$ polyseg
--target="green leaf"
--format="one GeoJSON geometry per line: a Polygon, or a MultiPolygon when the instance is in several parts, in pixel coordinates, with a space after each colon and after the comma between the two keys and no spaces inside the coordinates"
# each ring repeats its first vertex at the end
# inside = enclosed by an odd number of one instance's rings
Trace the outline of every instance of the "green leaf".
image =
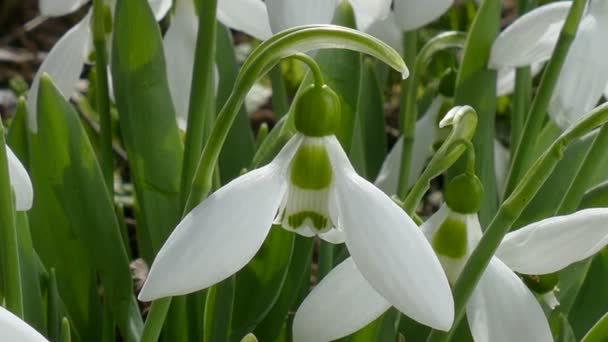
{"type": "Polygon", "coordinates": [[[211,287],[207,290],[207,294],[204,317],[204,341],[215,342],[225,342],[229,341],[230,327],[232,318],[232,314],[234,306],[235,286],[235,277],[231,276],[218,284],[211,287]]]}
{"type": "MultiPolygon", "coordinates": [[[[224,184],[240,175],[241,170],[248,167],[254,155],[254,142],[248,114],[243,106],[239,111],[229,132],[225,143],[219,157],[219,165],[221,181],[224,184]]],[[[216,102],[217,108],[221,108],[229,97],[238,74],[238,67],[230,31],[224,26],[218,23],[217,28],[217,40],[216,61],[220,76],[216,102]]]]}
{"type": "MultiPolygon", "coordinates": [[[[49,187],[60,207],[60,211],[67,219],[69,229],[80,245],[85,249],[88,259],[97,271],[104,289],[104,301],[111,306],[115,318],[124,339],[128,341],[137,341],[143,325],[137,304],[132,292],[132,283],[128,259],[122,240],[112,201],[107,191],[100,168],[93,150],[76,112],[57,89],[48,77],[42,76],[40,83],[38,102],[38,113],[39,133],[32,137],[40,149],[44,145],[44,153],[38,156],[43,167],[45,185],[49,187]]],[[[44,207],[46,202],[40,202],[44,207]]]]}
{"type": "Polygon", "coordinates": [[[275,341],[281,332],[281,328],[287,319],[289,311],[292,307],[297,305],[298,296],[303,287],[308,292],[310,276],[309,272],[312,254],[313,240],[304,236],[296,235],[294,242],[293,253],[290,261],[289,270],[279,296],[271,310],[260,324],[255,328],[254,332],[260,341],[275,341]]]}
{"type": "MultiPolygon", "coordinates": [[[[489,0],[483,2],[472,25],[465,47],[462,63],[458,74],[454,101],[455,105],[471,105],[478,113],[478,128],[473,139],[476,155],[476,172],[483,184],[485,193],[479,216],[482,226],[486,226],[497,210],[497,196],[493,158],[494,134],[494,122],[496,107],[496,72],[487,68],[491,48],[500,26],[501,1],[495,0],[489,0]]],[[[450,178],[456,176],[464,171],[465,165],[462,159],[450,172],[450,178]]]]}
{"type": "MultiPolygon", "coordinates": [[[[117,107],[120,114],[120,125],[127,152],[131,174],[135,187],[137,199],[141,208],[138,225],[145,233],[151,244],[152,251],[158,251],[176,224],[180,216],[178,192],[180,184],[183,146],[179,136],[174,109],[169,92],[160,31],[146,0],[131,0],[116,2],[115,21],[115,29],[112,53],[112,74],[117,107]]],[[[154,255],[144,255],[150,263],[154,255]]]]}
{"type": "Polygon", "coordinates": [[[608,313],[606,313],[588,332],[583,338],[580,342],[605,342],[608,338],[608,313]]]}
{"type": "Polygon", "coordinates": [[[239,341],[246,334],[253,331],[256,325],[265,318],[277,300],[287,277],[293,249],[295,234],[284,229],[279,226],[274,226],[262,247],[249,264],[236,274],[236,285],[231,337],[230,341],[239,341]]]}
{"type": "Polygon", "coordinates": [[[344,342],[374,342],[397,341],[398,334],[399,318],[400,313],[394,308],[391,309],[369,324],[357,332],[340,340],[344,342]]]}
{"type": "Polygon", "coordinates": [[[387,142],[385,129],[384,110],[384,106],[381,87],[376,76],[376,69],[375,64],[370,60],[366,59],[362,65],[361,82],[359,92],[358,115],[358,129],[354,134],[360,134],[363,141],[363,148],[365,156],[365,169],[368,180],[373,181],[377,176],[386,155],[387,149],[387,142]]]}

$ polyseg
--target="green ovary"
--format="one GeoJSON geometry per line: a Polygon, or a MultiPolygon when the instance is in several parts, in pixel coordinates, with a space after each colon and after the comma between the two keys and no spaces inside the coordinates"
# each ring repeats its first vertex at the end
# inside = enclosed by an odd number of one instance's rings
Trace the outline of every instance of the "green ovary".
{"type": "Polygon", "coordinates": [[[456,259],[465,256],[467,245],[467,229],[465,224],[458,220],[448,217],[440,226],[432,240],[432,246],[436,253],[442,256],[456,259]]]}
{"type": "Polygon", "coordinates": [[[289,226],[293,227],[294,229],[299,227],[304,224],[304,221],[308,218],[312,223],[314,228],[320,231],[326,228],[328,223],[328,219],[324,216],[316,212],[312,211],[304,211],[294,214],[290,215],[288,218],[288,222],[289,226]]]}
{"type": "Polygon", "coordinates": [[[291,182],[299,188],[311,190],[321,190],[326,188],[330,185],[332,177],[332,171],[330,161],[326,150],[324,146],[320,144],[308,144],[304,143],[298,150],[292,162],[290,174],[291,182]]]}

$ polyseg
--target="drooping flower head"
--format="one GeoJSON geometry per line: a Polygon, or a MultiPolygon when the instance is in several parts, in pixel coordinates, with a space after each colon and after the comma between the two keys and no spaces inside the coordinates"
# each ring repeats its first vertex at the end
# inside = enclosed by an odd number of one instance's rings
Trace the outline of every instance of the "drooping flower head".
{"type": "MultiPolygon", "coordinates": [[[[295,99],[293,114],[297,132],[270,164],[247,173],[224,186],[192,210],[180,223],[156,257],[147,280],[139,296],[143,300],[188,293],[216,284],[244,267],[256,254],[274,222],[286,229],[307,236],[316,235],[332,243],[345,242],[354,262],[367,282],[391,304],[422,323],[447,330],[453,321],[453,303],[448,283],[439,263],[428,243],[411,218],[386,195],[356,173],[334,134],[339,121],[340,103],[336,94],[326,86],[312,85],[295,99]]],[[[339,331],[337,338],[355,330],[339,331]]]]}

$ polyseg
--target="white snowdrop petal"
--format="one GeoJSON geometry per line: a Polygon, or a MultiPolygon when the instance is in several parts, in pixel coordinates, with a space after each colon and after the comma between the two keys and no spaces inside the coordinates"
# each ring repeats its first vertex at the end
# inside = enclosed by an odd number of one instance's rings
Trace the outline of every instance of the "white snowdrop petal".
{"type": "Polygon", "coordinates": [[[192,79],[198,22],[193,3],[191,0],[178,0],[174,16],[172,22],[163,39],[163,45],[166,63],[169,89],[174,104],[178,122],[180,129],[185,130],[187,122],[191,83],[192,79]]]}
{"type": "Polygon", "coordinates": [[[491,51],[489,66],[493,68],[498,69],[505,67],[514,67],[530,65],[549,59],[555,46],[562,26],[571,6],[571,1],[558,1],[537,8],[527,13],[518,19],[500,34],[495,41],[491,51]]]}
{"type": "Polygon", "coordinates": [[[268,3],[258,0],[218,0],[217,19],[225,25],[231,28],[248,34],[257,39],[264,40],[268,38],[272,35],[269,22],[269,16],[267,10],[268,3]]]}
{"type": "Polygon", "coordinates": [[[422,233],[410,217],[379,189],[355,173],[346,155],[333,136],[329,141],[327,148],[336,177],[335,182],[335,190],[338,198],[339,226],[345,230],[347,248],[361,273],[374,289],[404,314],[426,325],[443,330],[449,329],[453,321],[454,308],[451,293],[447,279],[436,256],[422,233]]]}
{"type": "Polygon", "coordinates": [[[409,0],[395,0],[394,5],[394,9],[397,25],[404,31],[410,31],[421,27],[437,19],[445,12],[449,9],[453,2],[453,0],[435,0],[431,1],[409,0]]]}
{"type": "Polygon", "coordinates": [[[15,209],[18,211],[24,211],[28,210],[32,207],[33,199],[33,187],[29,175],[22,164],[10,148],[5,144],[8,163],[9,174],[11,185],[15,193],[15,209]]]}
{"type": "Polygon", "coordinates": [[[267,0],[266,5],[268,9],[268,14],[272,31],[276,33],[295,26],[314,24],[330,24],[337,4],[337,0],[309,0],[305,1],[297,0],[267,0]]]}
{"type": "Polygon", "coordinates": [[[33,328],[6,309],[0,306],[0,341],[38,342],[46,342],[47,340],[33,328]]]}
{"type": "MultiPolygon", "coordinates": [[[[172,0],[147,0],[151,8],[156,20],[159,21],[164,17],[171,8],[172,4],[172,0]]],[[[185,3],[192,3],[193,0],[176,0],[179,7],[180,2],[185,3]]]]}
{"type": "Polygon", "coordinates": [[[494,257],[483,274],[467,305],[467,319],[473,338],[475,342],[501,342],[522,341],[549,342],[553,340],[547,320],[539,304],[534,296],[517,275],[498,259],[494,257]]]}
{"type": "Polygon", "coordinates": [[[324,277],[320,283],[314,288],[301,304],[296,313],[293,324],[293,336],[294,342],[322,341],[330,341],[338,339],[359,330],[374,320],[390,308],[390,304],[382,296],[378,294],[359,272],[352,258],[347,258],[324,277]]]}
{"type": "Polygon", "coordinates": [[[532,274],[543,274],[555,272],[562,269],[575,262],[580,261],[596,253],[608,244],[608,209],[604,208],[584,209],[569,215],[552,217],[529,225],[507,234],[500,245],[496,253],[499,258],[512,269],[519,273],[532,274]]]}
{"type": "Polygon", "coordinates": [[[564,130],[578,120],[595,106],[602,95],[608,79],[608,65],[605,61],[605,57],[608,53],[608,45],[603,43],[608,25],[608,15],[596,16],[586,14],[581,23],[577,35],[570,48],[548,107],[548,111],[553,120],[564,130]]]}
{"type": "Polygon", "coordinates": [[[211,286],[225,279],[245,266],[254,256],[264,241],[273,221],[286,189],[287,165],[301,141],[301,137],[296,136],[286,145],[272,163],[237,178],[218,190],[191,211],[179,224],[161,249],[155,259],[143,288],[138,298],[146,301],[168,296],[182,295],[211,286]]]}
{"type": "Polygon", "coordinates": [[[65,34],[61,38],[53,47],[41,65],[36,74],[32,83],[27,99],[28,125],[31,131],[37,132],[37,119],[36,121],[38,88],[41,75],[47,73],[51,78],[55,85],[66,98],[70,97],[74,91],[79,78],[91,44],[90,39],[89,14],[65,34]]]}

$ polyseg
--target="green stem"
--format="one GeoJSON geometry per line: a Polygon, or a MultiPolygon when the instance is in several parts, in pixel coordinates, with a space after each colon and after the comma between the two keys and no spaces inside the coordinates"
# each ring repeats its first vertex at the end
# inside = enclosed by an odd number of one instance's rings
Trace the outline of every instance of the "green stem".
{"type": "Polygon", "coordinates": [[[535,140],[543,122],[551,97],[570,47],[575,37],[577,29],[585,7],[586,0],[574,0],[568,16],[562,29],[555,49],[544,73],[536,96],[533,101],[522,132],[520,141],[517,145],[512,161],[507,180],[507,185],[505,195],[509,195],[517,185],[519,180],[526,170],[529,163],[528,151],[534,147],[535,140]]]}
{"type": "Polygon", "coordinates": [[[97,84],[96,85],[97,94],[96,98],[97,106],[97,110],[100,122],[100,145],[101,161],[100,163],[103,175],[109,194],[113,194],[113,160],[112,137],[112,127],[110,111],[109,91],[107,71],[108,57],[107,55],[105,22],[104,17],[104,0],[93,0],[93,21],[92,27],[96,61],[95,62],[97,84]]]}
{"type": "MultiPolygon", "coordinates": [[[[397,192],[398,198],[404,198],[408,189],[409,171],[411,167],[412,152],[415,135],[415,127],[417,116],[417,92],[418,84],[416,68],[412,68],[410,72],[409,78],[403,80],[401,84],[402,91],[400,113],[399,114],[400,129],[402,133],[403,145],[397,192]]],[[[414,65],[416,61],[417,51],[417,31],[408,31],[403,34],[403,40],[404,60],[407,65],[414,65]]]]}
{"type": "Polygon", "coordinates": [[[163,325],[173,297],[166,297],[154,301],[151,306],[145,323],[144,329],[142,333],[141,342],[157,342],[159,338],[163,325]]]}
{"type": "Polygon", "coordinates": [[[16,226],[15,208],[14,195],[10,181],[7,154],[5,141],[4,128],[0,121],[0,229],[0,239],[2,258],[3,262],[2,279],[5,291],[4,298],[7,309],[19,317],[24,318],[23,305],[23,299],[18,241],[16,226]]]}
{"type": "Polygon", "coordinates": [[[442,173],[454,164],[465,150],[464,141],[470,142],[475,132],[477,124],[477,114],[470,106],[464,106],[457,110],[462,114],[457,114],[458,120],[454,122],[452,131],[448,137],[435,154],[404,200],[401,206],[405,212],[411,215],[415,210],[418,204],[430,186],[430,181],[442,173]]]}
{"type": "Polygon", "coordinates": [[[319,66],[314,59],[307,55],[302,53],[298,53],[291,56],[293,58],[299,60],[307,65],[310,69],[314,82],[315,86],[320,87],[324,85],[325,83],[323,78],[323,74],[319,66]]]}
{"type": "MultiPolygon", "coordinates": [[[[595,109],[576,124],[561,135],[543,154],[531,167],[508,198],[503,203],[483,235],[479,243],[471,255],[453,289],[455,306],[455,318],[453,326],[456,327],[462,319],[465,313],[466,304],[482,274],[499,245],[505,235],[541,187],[549,177],[558,163],[562,159],[564,151],[569,144],[592,130],[608,121],[608,103],[595,109]]],[[[434,330],[426,341],[428,342],[449,341],[452,332],[445,332],[434,330]]]]}
{"type": "Polygon", "coordinates": [[[210,137],[202,152],[184,211],[188,212],[208,195],[212,187],[212,180],[216,162],[229,130],[243,102],[245,95],[257,79],[268,71],[283,58],[293,55],[295,50],[305,52],[314,48],[345,46],[351,49],[365,52],[381,59],[394,68],[405,73],[405,66],[396,53],[385,44],[370,37],[364,36],[358,31],[332,25],[310,25],[286,30],[266,40],[253,51],[243,66],[235,83],[235,88],[223,107],[218,116],[210,137]]]}
{"type": "Polygon", "coordinates": [[[270,71],[269,75],[271,80],[272,88],[272,104],[274,113],[277,120],[286,114],[289,108],[286,88],[280,65],[279,63],[270,71]]]}
{"type": "Polygon", "coordinates": [[[330,272],[333,267],[334,257],[334,253],[335,249],[333,244],[322,240],[320,240],[319,251],[319,258],[317,274],[317,280],[320,281],[330,272]]]}
{"type": "Polygon", "coordinates": [[[59,341],[62,342],[71,342],[71,334],[69,320],[65,317],[64,317],[61,322],[61,331],[59,341]]]}
{"type": "MultiPolygon", "coordinates": [[[[451,48],[462,48],[466,40],[466,34],[459,32],[452,31],[438,35],[428,41],[416,56],[416,51],[414,51],[415,62],[410,75],[402,84],[402,88],[406,93],[402,96],[401,111],[400,113],[403,117],[401,119],[404,144],[399,179],[399,185],[397,191],[399,198],[404,198],[407,190],[413,143],[415,132],[415,127],[417,116],[417,105],[416,105],[419,77],[423,72],[434,54],[439,51],[451,48]]],[[[404,45],[408,45],[408,37],[406,33],[404,45]]],[[[413,40],[409,39],[410,43],[413,40]]],[[[410,50],[416,47],[410,48],[410,50]]]]}
{"type": "Polygon", "coordinates": [[[215,113],[214,85],[213,81],[216,31],[216,20],[217,0],[200,0],[199,8],[205,9],[199,12],[199,24],[195,49],[195,56],[191,86],[188,116],[188,123],[185,140],[181,185],[181,207],[185,205],[200,154],[206,141],[209,137],[210,131],[213,124],[215,113]]]}

